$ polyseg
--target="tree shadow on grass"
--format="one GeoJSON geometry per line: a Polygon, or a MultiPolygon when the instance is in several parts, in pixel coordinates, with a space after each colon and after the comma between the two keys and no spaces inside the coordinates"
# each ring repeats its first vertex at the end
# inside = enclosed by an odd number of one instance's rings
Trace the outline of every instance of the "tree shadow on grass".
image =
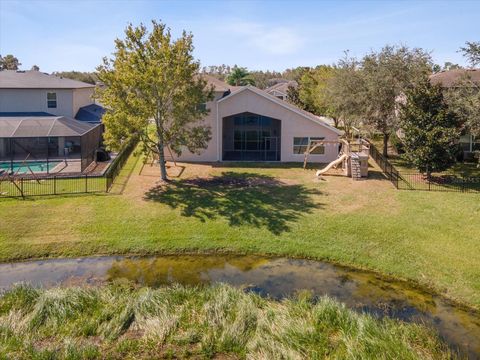
{"type": "Polygon", "coordinates": [[[166,204],[174,209],[180,208],[182,216],[199,218],[202,222],[209,220],[226,219],[231,226],[249,225],[259,228],[266,228],[271,232],[277,235],[290,230],[289,224],[297,220],[303,215],[321,207],[321,205],[314,201],[313,196],[321,194],[319,190],[310,188],[297,184],[288,184],[270,176],[248,173],[223,172],[221,176],[174,181],[151,189],[144,195],[147,200],[156,201],[166,204]]]}

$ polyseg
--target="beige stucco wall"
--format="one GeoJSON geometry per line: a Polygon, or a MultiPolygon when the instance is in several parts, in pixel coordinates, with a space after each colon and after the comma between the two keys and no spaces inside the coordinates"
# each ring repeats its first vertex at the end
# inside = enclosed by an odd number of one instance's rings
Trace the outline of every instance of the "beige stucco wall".
{"type": "MultiPolygon", "coordinates": [[[[208,145],[207,149],[201,151],[200,155],[190,153],[186,148],[180,157],[176,157],[176,160],[190,162],[190,161],[199,162],[211,162],[218,161],[217,154],[217,141],[218,137],[217,126],[217,117],[216,106],[217,102],[222,96],[224,92],[216,92],[214,95],[214,100],[206,104],[208,110],[210,110],[209,114],[205,117],[204,122],[205,125],[210,126],[212,133],[211,132],[212,137],[208,145]]],[[[166,154],[166,159],[171,160],[170,154],[167,149],[166,154]]]]}
{"type": "Polygon", "coordinates": [[[73,94],[71,89],[0,89],[0,112],[45,112],[61,116],[73,117],[73,94]],[[57,92],[57,108],[47,108],[47,92],[57,92]]]}
{"type": "MultiPolygon", "coordinates": [[[[281,120],[281,162],[294,162],[303,161],[305,155],[301,154],[293,154],[293,137],[324,137],[328,140],[335,140],[339,137],[334,131],[303,116],[281,105],[281,100],[273,101],[249,90],[246,90],[236,95],[219,102],[219,119],[244,112],[249,112],[262,115],[281,120]]],[[[325,147],[325,154],[319,155],[309,155],[309,161],[323,163],[332,161],[338,157],[338,146],[332,146],[325,147]]]]}
{"type": "Polygon", "coordinates": [[[93,97],[94,89],[92,88],[83,88],[81,89],[74,89],[73,92],[73,116],[74,116],[78,113],[79,108],[93,103],[93,97]]]}
{"type": "MultiPolygon", "coordinates": [[[[206,105],[212,110],[205,120],[212,128],[212,138],[207,149],[203,151],[201,155],[192,154],[187,151],[177,160],[182,161],[221,161],[222,151],[222,128],[223,118],[233,115],[245,112],[249,112],[262,115],[281,120],[281,162],[302,162],[304,158],[304,154],[293,154],[293,137],[323,137],[328,140],[338,140],[338,134],[331,129],[304,117],[304,116],[281,105],[282,100],[273,101],[247,89],[233,96],[226,98],[219,102],[213,102],[206,105]]],[[[319,155],[309,155],[309,162],[327,163],[337,158],[338,154],[338,145],[330,145],[325,147],[325,154],[319,155]]],[[[217,98],[220,98],[221,94],[217,94],[217,98]]]]}

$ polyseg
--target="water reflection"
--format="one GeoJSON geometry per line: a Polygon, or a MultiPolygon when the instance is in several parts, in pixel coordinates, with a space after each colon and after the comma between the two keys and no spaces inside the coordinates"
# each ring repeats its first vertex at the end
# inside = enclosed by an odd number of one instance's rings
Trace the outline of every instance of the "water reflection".
{"type": "Polygon", "coordinates": [[[480,356],[480,319],[473,313],[452,306],[442,298],[414,288],[402,282],[391,282],[383,280],[368,272],[358,272],[323,262],[282,258],[275,259],[251,256],[195,256],[183,255],[141,258],[105,257],[77,259],[62,259],[9,264],[0,264],[0,289],[6,289],[16,282],[27,282],[34,285],[43,286],[102,283],[119,279],[127,279],[136,283],[155,287],[177,282],[187,285],[205,285],[222,282],[277,299],[293,295],[298,291],[309,290],[316,296],[327,295],[345,303],[350,308],[380,316],[386,316],[407,321],[425,323],[436,328],[442,337],[451,345],[474,359],[480,356]]]}

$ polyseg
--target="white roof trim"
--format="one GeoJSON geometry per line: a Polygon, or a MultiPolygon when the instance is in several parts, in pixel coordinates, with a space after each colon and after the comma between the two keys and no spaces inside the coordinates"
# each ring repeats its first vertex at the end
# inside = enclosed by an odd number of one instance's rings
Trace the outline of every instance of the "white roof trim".
{"type": "Polygon", "coordinates": [[[224,97],[216,102],[221,102],[238,94],[244,91],[249,90],[256,94],[261,96],[297,114],[318,124],[323,126],[339,135],[343,135],[342,131],[336,128],[331,126],[319,119],[314,115],[310,113],[301,111],[295,106],[277,98],[276,97],[265,92],[252,86],[248,85],[243,87],[240,89],[232,92],[228,95],[224,97]]]}

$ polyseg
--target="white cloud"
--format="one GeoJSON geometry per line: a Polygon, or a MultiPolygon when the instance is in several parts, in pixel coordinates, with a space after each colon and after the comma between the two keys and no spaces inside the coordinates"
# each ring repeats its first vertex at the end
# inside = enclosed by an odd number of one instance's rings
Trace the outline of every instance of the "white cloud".
{"type": "Polygon", "coordinates": [[[304,46],[304,40],[296,30],[291,28],[280,26],[267,26],[257,23],[241,21],[233,21],[235,22],[230,22],[222,28],[228,28],[229,34],[245,45],[272,55],[282,55],[293,54],[304,46]]]}

